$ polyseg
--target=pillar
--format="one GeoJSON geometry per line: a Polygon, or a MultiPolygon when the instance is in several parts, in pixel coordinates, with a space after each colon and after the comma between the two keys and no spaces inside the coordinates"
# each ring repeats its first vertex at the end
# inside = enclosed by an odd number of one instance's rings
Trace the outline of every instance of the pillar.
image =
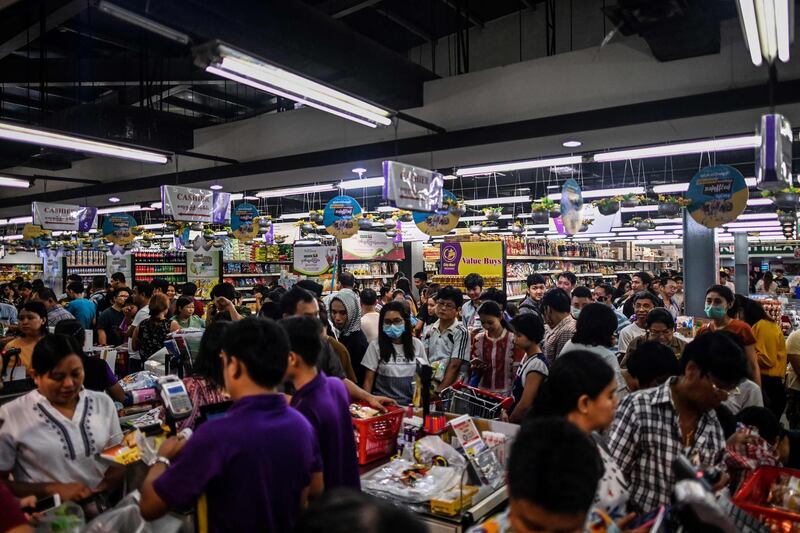
{"type": "Polygon", "coordinates": [[[745,295],[749,294],[749,259],[748,236],[747,232],[738,232],[734,234],[734,251],[735,277],[734,281],[737,294],[745,295]]]}
{"type": "Polygon", "coordinates": [[[718,283],[719,261],[719,253],[716,240],[715,230],[701,225],[692,218],[688,211],[684,209],[683,218],[684,293],[685,313],[690,316],[704,316],[705,292],[709,286],[718,283]]]}

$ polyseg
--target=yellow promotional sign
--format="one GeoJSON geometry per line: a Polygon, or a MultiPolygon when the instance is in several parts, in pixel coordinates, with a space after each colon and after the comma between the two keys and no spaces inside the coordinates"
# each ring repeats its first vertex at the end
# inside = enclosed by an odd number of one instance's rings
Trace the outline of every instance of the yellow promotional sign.
{"type": "Polygon", "coordinates": [[[489,242],[447,242],[441,244],[441,275],[453,275],[464,276],[470,273],[475,273],[485,276],[503,276],[503,241],[491,241],[489,242]]]}

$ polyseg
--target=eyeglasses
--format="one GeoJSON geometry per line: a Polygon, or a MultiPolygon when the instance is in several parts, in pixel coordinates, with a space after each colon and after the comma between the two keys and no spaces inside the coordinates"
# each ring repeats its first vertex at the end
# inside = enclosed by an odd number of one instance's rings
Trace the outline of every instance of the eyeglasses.
{"type": "Polygon", "coordinates": [[[666,337],[673,333],[672,330],[668,329],[662,330],[650,330],[649,328],[646,332],[648,336],[665,338],[666,337]]]}
{"type": "Polygon", "coordinates": [[[737,385],[731,388],[727,389],[718,386],[712,381],[710,381],[712,387],[715,392],[724,394],[726,398],[737,395],[741,394],[741,391],[737,385]]]}
{"type": "Polygon", "coordinates": [[[457,308],[456,305],[451,302],[446,302],[440,301],[438,302],[437,303],[437,307],[447,310],[454,310],[457,308]]]}

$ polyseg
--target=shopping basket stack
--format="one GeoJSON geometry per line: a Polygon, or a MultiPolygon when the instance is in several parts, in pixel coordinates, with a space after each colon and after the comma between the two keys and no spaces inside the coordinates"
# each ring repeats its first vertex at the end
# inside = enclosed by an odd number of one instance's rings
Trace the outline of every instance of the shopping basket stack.
{"type": "Polygon", "coordinates": [[[440,395],[442,410],[456,414],[463,414],[486,419],[499,419],[503,410],[509,409],[513,403],[513,398],[500,396],[481,389],[469,386],[461,382],[456,382],[450,387],[442,391],[440,395]]]}
{"type": "Polygon", "coordinates": [[[771,488],[780,475],[783,474],[795,477],[800,477],[800,470],[791,469],[772,466],[760,466],[743,483],[737,492],[733,500],[734,504],[758,519],[768,526],[771,531],[790,533],[800,532],[800,512],[795,512],[774,506],[768,503],[771,488]]]}

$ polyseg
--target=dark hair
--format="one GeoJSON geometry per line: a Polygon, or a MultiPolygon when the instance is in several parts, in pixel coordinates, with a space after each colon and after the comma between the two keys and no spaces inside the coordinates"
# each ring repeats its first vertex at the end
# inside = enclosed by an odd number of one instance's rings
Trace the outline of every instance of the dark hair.
{"type": "Polygon", "coordinates": [[[441,289],[437,294],[437,302],[441,300],[448,300],[454,303],[459,310],[463,305],[464,301],[464,296],[460,289],[456,288],[452,286],[448,285],[441,289]]]}
{"type": "Polygon", "coordinates": [[[653,279],[651,275],[648,272],[642,271],[633,274],[632,277],[637,277],[647,286],[648,286],[652,283],[653,279]]]}
{"type": "Polygon", "coordinates": [[[66,289],[69,291],[79,294],[83,294],[84,292],[84,287],[82,283],[74,282],[70,282],[72,283],[67,284],[66,289]]]}
{"type": "Polygon", "coordinates": [[[423,271],[421,271],[414,274],[414,279],[418,279],[424,282],[427,282],[428,278],[427,273],[423,271]]]}
{"type": "Polygon", "coordinates": [[[169,309],[169,301],[165,294],[159,293],[160,294],[155,294],[151,297],[148,305],[150,313],[150,320],[155,321],[157,316],[161,313],[169,309]]]}
{"type": "Polygon", "coordinates": [[[723,285],[716,284],[709,287],[706,292],[706,297],[710,292],[715,292],[728,302],[729,306],[735,303],[735,298],[734,293],[727,287],[723,285]]]}
{"type": "Polygon", "coordinates": [[[26,281],[21,283],[20,282],[18,289],[32,289],[32,285],[30,282],[26,281]]]}
{"type": "Polygon", "coordinates": [[[381,298],[382,298],[387,294],[390,292],[391,288],[388,286],[382,286],[381,288],[380,286],[378,293],[381,298]]]}
{"type": "Polygon", "coordinates": [[[338,281],[343,288],[351,288],[355,286],[355,278],[353,274],[349,272],[345,271],[341,271],[338,276],[338,281]]]}
{"type": "Polygon", "coordinates": [[[54,328],[54,334],[68,336],[76,340],[81,349],[78,355],[83,356],[83,347],[85,340],[85,330],[80,322],[76,319],[64,319],[57,323],[54,328]]]}
{"type": "Polygon", "coordinates": [[[284,295],[281,300],[281,307],[283,315],[287,316],[291,316],[295,314],[299,303],[310,303],[316,301],[315,295],[307,290],[300,287],[297,284],[284,295]]]}
{"type": "Polygon", "coordinates": [[[724,277],[724,278],[728,278],[730,277],[729,273],[723,270],[722,269],[719,274],[721,278],[724,277]]]}
{"type": "Polygon", "coordinates": [[[615,379],[614,369],[595,353],[583,350],[574,350],[559,356],[550,367],[548,377],[542,385],[534,406],[535,416],[544,415],[564,417],[577,408],[578,401],[582,395],[586,395],[595,400],[615,379]]]}
{"type": "Polygon", "coordinates": [[[478,309],[477,313],[479,315],[483,314],[494,317],[499,319],[501,324],[503,328],[509,330],[511,329],[509,325],[504,318],[503,311],[501,307],[496,301],[489,300],[482,303],[478,309]]]}
{"type": "Polygon", "coordinates": [[[161,278],[154,278],[150,283],[153,289],[159,289],[162,293],[166,293],[168,289],[169,283],[165,280],[161,278]]]}
{"type": "Polygon", "coordinates": [[[674,275],[672,279],[677,283],[677,282],[681,282],[683,281],[683,277],[679,275],[674,275]]]}
{"type": "Polygon", "coordinates": [[[673,351],[662,343],[655,341],[644,342],[632,352],[627,362],[627,369],[630,375],[637,379],[642,388],[655,383],[660,384],[667,378],[679,374],[679,363],[673,351]]]}
{"type": "Polygon", "coordinates": [[[323,327],[321,322],[315,318],[304,316],[292,316],[282,319],[279,323],[286,333],[290,344],[290,350],[299,355],[304,362],[311,367],[315,366],[320,353],[322,349],[322,342],[321,335],[323,327]]]}
{"type": "Polygon", "coordinates": [[[571,296],[574,298],[576,297],[581,298],[587,298],[592,299],[592,294],[591,290],[587,287],[583,286],[579,286],[572,290],[571,296]]]}
{"type": "Polygon", "coordinates": [[[776,268],[775,271],[776,275],[778,273],[783,274],[785,272],[784,269],[780,268],[776,268]]]}
{"type": "Polygon", "coordinates": [[[194,358],[192,371],[194,376],[205,378],[209,383],[218,388],[223,388],[225,384],[220,354],[225,336],[229,328],[232,323],[228,321],[214,321],[203,332],[197,354],[194,358]]]}
{"type": "Polygon", "coordinates": [[[181,296],[176,300],[175,309],[175,314],[178,315],[181,309],[190,304],[194,304],[194,298],[187,296],[181,296]]]}
{"type": "Polygon", "coordinates": [[[360,301],[361,305],[370,306],[376,305],[377,301],[377,294],[374,289],[368,288],[364,288],[360,293],[360,301]]]}
{"type": "Polygon", "coordinates": [[[698,336],[691,342],[687,344],[680,361],[680,372],[684,373],[689,362],[694,362],[703,375],[710,374],[727,384],[733,385],[738,383],[747,376],[747,371],[744,351],[740,345],[732,339],[734,335],[723,332],[708,332],[698,336]]]}
{"type": "Polygon", "coordinates": [[[134,290],[136,290],[138,294],[144,296],[149,299],[152,295],[153,291],[153,287],[149,282],[143,281],[137,281],[134,285],[134,290]]]}
{"type": "Polygon", "coordinates": [[[323,286],[313,281],[308,279],[298,281],[295,285],[295,287],[298,287],[310,292],[317,298],[321,298],[323,290],[323,286]]]}
{"type": "Polygon", "coordinates": [[[464,277],[464,285],[466,289],[472,289],[478,287],[484,288],[484,281],[483,277],[479,274],[475,273],[471,273],[464,277]]]}
{"type": "Polygon", "coordinates": [[[480,300],[484,302],[491,301],[496,303],[500,306],[501,310],[504,310],[507,304],[507,297],[505,292],[493,287],[485,289],[480,296],[480,300]]]}
{"type": "Polygon", "coordinates": [[[102,275],[97,275],[92,278],[92,287],[96,289],[102,289],[106,288],[107,283],[106,276],[102,275]]]}
{"type": "Polygon", "coordinates": [[[24,311],[28,311],[36,314],[42,318],[44,322],[40,331],[43,333],[47,332],[48,313],[46,307],[42,302],[36,301],[28,301],[20,308],[19,315],[24,311]]]}
{"type": "Polygon", "coordinates": [[[741,309],[743,316],[743,320],[751,326],[752,326],[761,320],[774,321],[766,312],[760,302],[753,300],[742,295],[736,294],[735,297],[735,303],[733,309],[737,311],[741,309]]]}
{"type": "Polygon", "coordinates": [[[295,533],[350,533],[354,531],[361,533],[426,533],[428,529],[415,515],[394,504],[353,489],[339,488],[325,491],[321,496],[310,501],[308,508],[300,515],[295,533]]]}
{"type": "Polygon", "coordinates": [[[596,288],[601,288],[603,291],[606,297],[611,296],[613,297],[615,291],[613,287],[610,285],[605,283],[601,283],[596,286],[596,288]]]}
{"type": "Polygon", "coordinates": [[[526,279],[526,286],[529,287],[533,285],[545,284],[545,280],[543,276],[539,274],[529,274],[526,279]]]}
{"type": "Polygon", "coordinates": [[[68,282],[75,282],[82,283],[82,277],[78,274],[69,274],[66,278],[67,283],[68,282]]]}
{"type": "MultiPolygon", "coordinates": [[[[259,294],[266,297],[271,294],[268,288],[262,284],[257,284],[252,287],[252,292],[255,294],[259,294]]],[[[279,300],[282,293],[280,294],[276,294],[277,299],[279,300]]]]}
{"type": "Polygon", "coordinates": [[[279,384],[285,375],[288,363],[289,341],[287,334],[276,322],[268,319],[256,317],[247,317],[231,324],[223,339],[223,348],[228,357],[235,357],[246,367],[250,378],[256,383],[264,387],[271,388],[279,384]]]}
{"type": "Polygon", "coordinates": [[[236,289],[232,284],[227,282],[223,282],[216,285],[212,288],[210,295],[211,298],[214,299],[218,297],[223,297],[231,301],[236,300],[236,289]]]}
{"type": "Polygon", "coordinates": [[[49,288],[44,287],[35,291],[35,292],[40,300],[45,301],[49,300],[58,301],[58,299],[53,290],[49,288]]]}
{"type": "Polygon", "coordinates": [[[281,304],[277,302],[273,301],[266,301],[262,303],[261,307],[258,312],[258,316],[275,320],[280,320],[282,316],[282,311],[281,304]]]}
{"type": "Polygon", "coordinates": [[[646,318],[646,327],[649,328],[655,323],[660,323],[665,325],[669,329],[674,330],[675,326],[675,321],[670,312],[663,308],[657,307],[649,312],[646,318]]]}
{"type": "Polygon", "coordinates": [[[126,278],[123,272],[116,272],[111,275],[111,280],[120,282],[124,283],[126,282],[126,278]]]}
{"type": "Polygon", "coordinates": [[[524,500],[532,503],[551,513],[570,514],[587,513],[593,501],[597,486],[603,472],[602,463],[595,444],[576,426],[562,418],[526,419],[517,435],[512,447],[507,470],[509,494],[511,498],[524,500]]]}
{"type": "Polygon", "coordinates": [[[197,287],[195,283],[191,282],[187,282],[182,285],[181,290],[182,295],[191,297],[195,296],[197,291],[197,287]]]}
{"type": "Polygon", "coordinates": [[[609,307],[599,303],[592,303],[583,307],[577,320],[575,332],[572,338],[572,342],[592,346],[603,346],[609,348],[615,344],[613,338],[618,326],[618,322],[615,312],[609,307]]]}
{"type": "Polygon", "coordinates": [[[573,286],[577,284],[577,276],[573,273],[569,271],[564,271],[560,273],[559,273],[556,279],[565,278],[571,283],[569,284],[573,285],[573,286]]]}
{"type": "Polygon", "coordinates": [[[523,313],[515,316],[512,319],[510,324],[513,331],[526,337],[537,344],[541,344],[544,337],[544,325],[541,318],[538,313],[523,313]]]}
{"type": "Polygon", "coordinates": [[[409,280],[403,277],[398,279],[395,285],[396,290],[402,290],[407,296],[412,294],[411,284],[409,280]]]}
{"type": "Polygon", "coordinates": [[[764,407],[751,406],[740,411],[736,417],[737,421],[745,425],[757,428],[760,436],[770,444],[775,444],[780,436],[783,434],[783,430],[777,418],[772,411],[764,407]]]}
{"type": "Polygon", "coordinates": [[[651,292],[646,290],[644,291],[640,291],[635,294],[633,298],[633,303],[634,305],[640,300],[646,299],[652,302],[655,307],[659,306],[661,302],[658,297],[651,292]]]}
{"type": "Polygon", "coordinates": [[[132,305],[137,307],[138,310],[139,308],[132,296],[128,296],[123,305],[123,307],[129,306],[132,305]]]}
{"type": "Polygon", "coordinates": [[[60,363],[65,358],[73,354],[81,357],[82,351],[76,340],[72,337],[65,335],[60,335],[48,334],[38,341],[33,350],[32,361],[33,370],[39,375],[46,375],[60,363]]]}
{"type": "Polygon", "coordinates": [[[545,292],[542,298],[541,305],[542,313],[546,307],[551,308],[557,312],[565,313],[570,311],[571,303],[571,299],[569,295],[565,290],[556,287],[545,292]]]}
{"type": "Polygon", "coordinates": [[[404,321],[405,329],[401,337],[405,359],[412,362],[416,356],[414,349],[412,330],[409,311],[405,303],[392,301],[382,307],[380,312],[379,319],[378,344],[381,359],[385,364],[396,357],[396,350],[391,338],[383,331],[383,322],[388,311],[394,311],[399,312],[404,321]]]}

